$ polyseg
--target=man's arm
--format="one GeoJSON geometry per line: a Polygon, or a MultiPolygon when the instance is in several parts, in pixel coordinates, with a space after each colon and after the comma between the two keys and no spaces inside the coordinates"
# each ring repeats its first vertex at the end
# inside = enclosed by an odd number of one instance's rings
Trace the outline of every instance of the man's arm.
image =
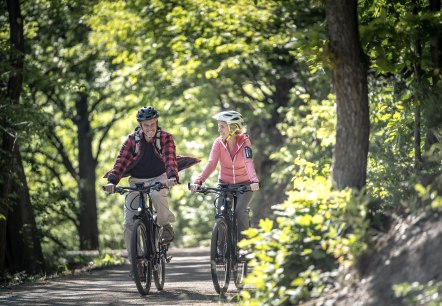
{"type": "Polygon", "coordinates": [[[176,149],[172,134],[164,133],[164,145],[162,148],[163,162],[164,160],[166,170],[167,178],[170,179],[175,178],[177,183],[179,182],[178,169],[178,167],[176,157],[176,149]]]}

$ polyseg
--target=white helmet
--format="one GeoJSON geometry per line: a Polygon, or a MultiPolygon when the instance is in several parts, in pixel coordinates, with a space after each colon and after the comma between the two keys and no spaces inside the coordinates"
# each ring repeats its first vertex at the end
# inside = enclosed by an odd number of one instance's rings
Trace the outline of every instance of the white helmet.
{"type": "Polygon", "coordinates": [[[234,124],[238,124],[239,129],[242,129],[244,125],[244,120],[241,114],[235,111],[224,111],[219,113],[212,117],[215,119],[219,121],[224,121],[229,125],[234,124]]]}

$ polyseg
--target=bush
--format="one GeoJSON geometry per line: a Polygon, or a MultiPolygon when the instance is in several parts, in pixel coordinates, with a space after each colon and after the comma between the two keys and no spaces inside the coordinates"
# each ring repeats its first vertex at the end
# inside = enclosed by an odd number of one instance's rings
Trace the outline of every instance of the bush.
{"type": "Polygon", "coordinates": [[[240,242],[240,247],[246,248],[254,255],[251,264],[253,271],[247,278],[245,282],[256,287],[256,291],[246,291],[242,293],[245,305],[290,305],[318,296],[329,290],[332,286],[331,280],[337,276],[338,267],[349,267],[357,256],[365,250],[367,244],[363,243],[367,226],[366,215],[367,197],[362,193],[353,191],[349,189],[341,191],[332,190],[331,182],[319,173],[314,164],[297,158],[296,165],[300,168],[299,175],[293,179],[293,189],[289,193],[288,199],[283,203],[274,207],[277,217],[275,221],[269,220],[261,220],[258,230],[252,228],[247,231],[247,239],[240,242]]]}

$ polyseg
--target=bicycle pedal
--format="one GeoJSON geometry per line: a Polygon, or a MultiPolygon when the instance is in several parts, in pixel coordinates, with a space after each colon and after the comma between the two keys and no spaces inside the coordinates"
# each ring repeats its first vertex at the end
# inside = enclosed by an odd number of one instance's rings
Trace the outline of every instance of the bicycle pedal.
{"type": "Polygon", "coordinates": [[[168,256],[166,259],[166,263],[170,263],[170,262],[172,258],[172,256],[168,256]]]}

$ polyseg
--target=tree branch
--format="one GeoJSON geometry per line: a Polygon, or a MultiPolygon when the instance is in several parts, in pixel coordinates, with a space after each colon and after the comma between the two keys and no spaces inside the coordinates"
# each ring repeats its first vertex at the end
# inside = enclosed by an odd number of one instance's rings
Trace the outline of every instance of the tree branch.
{"type": "Polygon", "coordinates": [[[111,95],[103,95],[93,103],[88,111],[89,114],[93,113],[93,111],[97,108],[100,103],[110,96],[111,95]]]}
{"type": "Polygon", "coordinates": [[[102,128],[103,132],[99,140],[96,155],[94,158],[97,163],[99,154],[100,156],[102,144],[104,140],[108,134],[112,126],[119,120],[124,116],[125,112],[121,112],[114,114],[114,115],[112,119],[108,124],[103,127],[102,128]]]}
{"type": "Polygon", "coordinates": [[[56,149],[57,151],[60,155],[61,156],[63,165],[65,166],[68,171],[77,182],[78,182],[78,174],[72,164],[67,154],[63,144],[54,131],[52,133],[50,129],[48,132],[48,137],[50,141],[56,149]]]}

